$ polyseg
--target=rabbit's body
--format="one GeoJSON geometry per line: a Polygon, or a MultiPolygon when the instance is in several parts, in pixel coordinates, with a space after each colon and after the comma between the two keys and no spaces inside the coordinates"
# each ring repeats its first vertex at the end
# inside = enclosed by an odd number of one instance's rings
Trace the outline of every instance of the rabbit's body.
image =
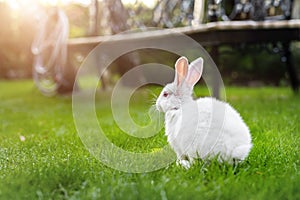
{"type": "Polygon", "coordinates": [[[176,153],[179,159],[187,159],[191,162],[194,158],[209,159],[217,156],[222,161],[232,162],[233,159],[240,160],[244,160],[251,148],[251,138],[249,130],[238,113],[228,104],[212,98],[205,97],[183,104],[181,109],[168,111],[165,114],[165,128],[169,143],[176,153]],[[182,113],[189,113],[189,115],[196,115],[197,117],[188,118],[188,115],[182,115],[182,113]],[[194,110],[196,106],[199,110],[194,110]]]}
{"type": "Polygon", "coordinates": [[[174,150],[177,155],[179,163],[188,169],[194,158],[209,159],[217,156],[219,161],[226,161],[231,163],[235,160],[244,160],[248,155],[252,146],[249,129],[242,119],[239,113],[228,104],[210,97],[200,98],[194,101],[191,94],[194,84],[199,80],[201,73],[194,80],[190,77],[193,70],[189,70],[189,75],[183,72],[181,79],[177,76],[181,75],[176,66],[176,75],[174,83],[170,83],[165,87],[156,104],[158,110],[165,112],[165,129],[169,144],[174,150]]]}

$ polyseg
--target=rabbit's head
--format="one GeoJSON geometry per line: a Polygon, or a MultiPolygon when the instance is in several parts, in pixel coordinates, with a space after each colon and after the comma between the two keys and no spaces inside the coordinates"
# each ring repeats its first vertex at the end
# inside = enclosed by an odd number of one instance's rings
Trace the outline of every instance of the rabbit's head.
{"type": "Polygon", "coordinates": [[[188,66],[188,61],[186,57],[181,57],[176,61],[175,68],[175,75],[174,82],[167,84],[162,91],[156,102],[156,109],[162,112],[166,112],[172,110],[178,110],[181,106],[183,104],[190,101],[193,101],[192,95],[194,86],[199,80],[202,74],[203,68],[203,59],[199,58],[194,61],[188,66]]]}

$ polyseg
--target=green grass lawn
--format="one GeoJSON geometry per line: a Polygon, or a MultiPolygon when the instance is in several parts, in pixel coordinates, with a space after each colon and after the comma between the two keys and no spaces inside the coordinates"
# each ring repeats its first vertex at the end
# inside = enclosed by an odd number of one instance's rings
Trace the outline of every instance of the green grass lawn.
{"type": "MultiPolygon", "coordinates": [[[[247,161],[235,167],[213,161],[209,164],[199,161],[189,170],[185,170],[174,163],[167,167],[154,172],[137,174],[121,172],[107,167],[92,156],[85,148],[76,132],[72,114],[72,101],[70,97],[44,97],[35,88],[31,81],[20,81],[16,82],[0,82],[0,199],[256,199],[300,199],[300,97],[292,94],[289,88],[226,88],[227,99],[241,114],[251,129],[254,146],[247,161]]],[[[166,144],[166,139],[163,135],[163,131],[149,139],[138,139],[122,134],[111,118],[108,94],[104,93],[98,96],[96,105],[98,118],[111,141],[122,148],[138,152],[147,152],[166,144]]],[[[131,105],[131,114],[136,121],[144,124],[146,108],[151,103],[147,90],[139,92],[131,105]]],[[[159,89],[152,88],[153,92],[157,94],[159,89]]],[[[198,90],[197,94],[202,95],[202,90],[198,90]]]]}

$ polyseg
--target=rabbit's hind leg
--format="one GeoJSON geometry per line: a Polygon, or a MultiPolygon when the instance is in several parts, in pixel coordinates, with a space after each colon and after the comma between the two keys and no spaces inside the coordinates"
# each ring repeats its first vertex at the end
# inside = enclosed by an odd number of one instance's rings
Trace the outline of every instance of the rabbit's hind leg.
{"type": "Polygon", "coordinates": [[[232,157],[233,159],[242,161],[243,160],[247,157],[249,153],[251,148],[252,148],[252,144],[248,144],[246,145],[241,145],[235,148],[232,152],[232,157]]]}

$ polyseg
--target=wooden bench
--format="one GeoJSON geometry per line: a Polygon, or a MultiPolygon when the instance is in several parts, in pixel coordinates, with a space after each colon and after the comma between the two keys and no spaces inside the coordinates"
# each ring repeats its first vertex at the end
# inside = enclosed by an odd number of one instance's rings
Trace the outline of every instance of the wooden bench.
{"type": "MultiPolygon", "coordinates": [[[[290,43],[294,41],[300,41],[300,19],[290,19],[290,16],[285,16],[282,18],[278,18],[256,21],[252,20],[224,21],[212,21],[212,20],[223,18],[212,11],[210,11],[211,15],[211,22],[186,27],[158,30],[143,32],[120,35],[79,38],[69,39],[68,46],[70,51],[77,50],[89,51],[102,42],[107,40],[125,44],[148,40],[164,40],[164,38],[168,38],[172,33],[177,32],[185,34],[195,40],[203,46],[212,48],[211,55],[218,66],[219,54],[218,48],[222,45],[257,44],[273,43],[271,44],[281,43],[282,49],[281,60],[286,63],[287,69],[290,79],[292,88],[296,93],[299,88],[299,81],[297,75],[296,69],[291,59],[290,43]]],[[[219,98],[219,84],[216,80],[213,90],[213,96],[219,98]]],[[[209,5],[214,9],[218,7],[209,5]]],[[[210,1],[214,3],[216,1],[210,1]]]]}

